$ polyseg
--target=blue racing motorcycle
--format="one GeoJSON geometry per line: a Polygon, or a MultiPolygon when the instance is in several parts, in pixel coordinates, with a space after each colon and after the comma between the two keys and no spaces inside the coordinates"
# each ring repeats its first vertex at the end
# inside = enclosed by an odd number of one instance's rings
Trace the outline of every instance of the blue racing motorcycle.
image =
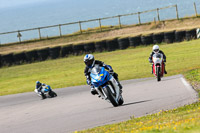
{"type": "MultiPolygon", "coordinates": [[[[45,97],[48,98],[52,98],[57,96],[57,94],[53,91],[49,85],[45,86],[42,86],[42,87],[41,91],[43,92],[45,97]]],[[[34,90],[37,95],[41,97],[42,96],[41,93],[41,92],[40,92],[36,89],[34,90]]]]}
{"type": "Polygon", "coordinates": [[[118,85],[118,83],[114,77],[107,71],[106,71],[104,67],[101,67],[97,65],[95,65],[92,69],[90,74],[91,80],[91,82],[94,86],[100,97],[105,100],[111,103],[112,103],[113,106],[116,107],[123,104],[124,102],[123,98],[121,94],[120,89],[118,85]]]}

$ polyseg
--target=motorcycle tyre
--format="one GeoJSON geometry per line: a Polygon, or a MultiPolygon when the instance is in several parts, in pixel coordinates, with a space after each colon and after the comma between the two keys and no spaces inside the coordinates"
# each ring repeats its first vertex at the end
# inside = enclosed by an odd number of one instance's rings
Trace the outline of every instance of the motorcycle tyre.
{"type": "Polygon", "coordinates": [[[48,94],[52,97],[56,97],[58,95],[53,91],[52,91],[48,94]]]}
{"type": "Polygon", "coordinates": [[[161,81],[160,72],[160,70],[157,66],[156,69],[157,81],[161,81]]]}
{"type": "Polygon", "coordinates": [[[124,102],[123,98],[121,97],[118,102],[118,105],[122,105],[124,102]]]}
{"type": "Polygon", "coordinates": [[[117,108],[118,104],[115,100],[113,95],[109,87],[107,86],[108,87],[104,88],[104,91],[110,101],[115,108],[116,106],[117,108]]]}

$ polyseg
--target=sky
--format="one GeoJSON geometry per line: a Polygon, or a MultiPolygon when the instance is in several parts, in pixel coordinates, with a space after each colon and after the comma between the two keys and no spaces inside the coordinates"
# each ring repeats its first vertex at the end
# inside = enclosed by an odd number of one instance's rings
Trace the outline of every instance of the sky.
{"type": "Polygon", "coordinates": [[[51,1],[53,0],[0,0],[0,7],[1,9],[6,8],[15,7],[27,5],[32,5],[33,4],[46,2],[51,1]]]}

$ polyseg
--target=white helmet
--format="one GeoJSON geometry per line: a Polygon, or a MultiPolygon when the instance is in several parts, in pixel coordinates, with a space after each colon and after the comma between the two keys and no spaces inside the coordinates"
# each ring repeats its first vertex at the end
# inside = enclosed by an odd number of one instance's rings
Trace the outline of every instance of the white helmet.
{"type": "Polygon", "coordinates": [[[154,53],[158,53],[159,51],[159,46],[158,45],[154,45],[153,47],[153,51],[154,53]]]}
{"type": "Polygon", "coordinates": [[[84,59],[84,63],[90,68],[92,68],[93,67],[95,62],[94,57],[92,54],[89,54],[85,55],[84,59]]]}

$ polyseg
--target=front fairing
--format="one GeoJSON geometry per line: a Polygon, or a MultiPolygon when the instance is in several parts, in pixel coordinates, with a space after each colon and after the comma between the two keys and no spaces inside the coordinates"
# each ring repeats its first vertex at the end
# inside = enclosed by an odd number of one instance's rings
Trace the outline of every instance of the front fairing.
{"type": "Polygon", "coordinates": [[[161,53],[158,53],[154,54],[152,58],[153,60],[153,72],[156,77],[157,77],[156,70],[157,68],[160,69],[160,76],[162,77],[164,73],[164,69],[163,56],[161,53]]]}
{"type": "Polygon", "coordinates": [[[109,72],[104,69],[106,68],[102,67],[96,66],[98,67],[94,67],[92,70],[90,75],[92,83],[95,87],[98,87],[103,85],[108,81],[109,81],[111,77],[110,76],[109,72]]]}
{"type": "Polygon", "coordinates": [[[163,55],[159,53],[155,53],[157,54],[154,54],[152,58],[153,58],[153,63],[156,64],[161,64],[163,59],[163,55]]]}
{"type": "Polygon", "coordinates": [[[48,92],[52,90],[48,87],[44,86],[43,86],[42,91],[43,93],[47,93],[48,92]]]}

